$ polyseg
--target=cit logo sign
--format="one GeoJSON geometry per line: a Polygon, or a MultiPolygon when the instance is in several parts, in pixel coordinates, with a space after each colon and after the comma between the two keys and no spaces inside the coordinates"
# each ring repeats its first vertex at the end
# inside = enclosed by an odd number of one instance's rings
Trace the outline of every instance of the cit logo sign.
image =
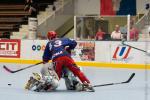
{"type": "Polygon", "coordinates": [[[0,57],[13,58],[20,58],[20,40],[0,40],[0,57]]]}
{"type": "Polygon", "coordinates": [[[118,46],[115,50],[115,51],[113,55],[113,60],[126,60],[128,58],[131,48],[131,47],[118,46]]]}

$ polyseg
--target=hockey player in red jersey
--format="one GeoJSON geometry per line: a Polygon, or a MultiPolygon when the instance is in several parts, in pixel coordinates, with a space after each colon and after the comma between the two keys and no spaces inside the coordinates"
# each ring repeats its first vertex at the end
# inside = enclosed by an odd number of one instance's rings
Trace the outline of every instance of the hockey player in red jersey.
{"type": "Polygon", "coordinates": [[[43,62],[46,63],[50,60],[52,60],[52,61],[55,65],[55,70],[60,80],[61,76],[62,78],[62,73],[65,66],[68,70],[69,70],[76,76],[78,77],[83,84],[83,90],[88,91],[94,91],[94,90],[91,84],[90,83],[90,82],[84,74],[84,73],[80,71],[79,66],[78,68],[74,61],[71,57],[70,53],[68,53],[68,50],[71,50],[75,48],[77,44],[78,43],[74,40],[72,40],[68,38],[57,38],[57,33],[55,31],[51,31],[49,32],[48,32],[47,36],[49,40],[49,41],[46,46],[43,56],[43,62]]]}

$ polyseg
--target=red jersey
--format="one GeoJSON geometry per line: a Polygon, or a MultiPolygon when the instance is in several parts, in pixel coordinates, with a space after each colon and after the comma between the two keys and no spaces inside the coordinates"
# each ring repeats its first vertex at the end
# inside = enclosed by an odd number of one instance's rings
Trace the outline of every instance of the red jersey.
{"type": "Polygon", "coordinates": [[[105,33],[106,32],[97,32],[96,35],[95,39],[96,37],[96,40],[102,40],[105,33]]]}

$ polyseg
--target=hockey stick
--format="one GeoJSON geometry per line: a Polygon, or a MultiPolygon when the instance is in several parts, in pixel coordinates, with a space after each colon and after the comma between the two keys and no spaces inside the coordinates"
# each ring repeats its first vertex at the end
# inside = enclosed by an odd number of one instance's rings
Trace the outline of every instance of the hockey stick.
{"type": "Polygon", "coordinates": [[[99,87],[104,86],[113,85],[122,84],[129,83],[135,75],[135,73],[132,73],[128,80],[123,82],[113,83],[103,84],[99,85],[95,85],[92,87],[99,87]]]}
{"type": "Polygon", "coordinates": [[[28,66],[24,68],[19,69],[14,71],[10,69],[4,65],[3,68],[7,71],[11,73],[15,73],[26,69],[30,68],[43,63],[44,62],[40,62],[38,63],[37,63],[33,65],[28,66]]]}
{"type": "Polygon", "coordinates": [[[123,45],[128,46],[135,49],[143,52],[148,53],[148,52],[142,49],[129,45],[124,43],[126,41],[122,41],[122,43],[123,45]]]}

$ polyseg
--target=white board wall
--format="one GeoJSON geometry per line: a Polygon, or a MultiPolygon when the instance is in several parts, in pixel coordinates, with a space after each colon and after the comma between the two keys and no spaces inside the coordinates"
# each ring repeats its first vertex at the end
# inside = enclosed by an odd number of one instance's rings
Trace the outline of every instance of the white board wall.
{"type": "MultiPolygon", "coordinates": [[[[150,63],[150,56],[148,56],[143,52],[140,51],[132,48],[131,47],[130,51],[128,46],[124,46],[120,43],[122,42],[110,41],[96,41],[95,44],[95,61],[99,62],[114,63],[122,63],[137,64],[141,64],[150,63]],[[117,50],[117,48],[119,48],[118,51],[117,50]],[[115,54],[116,51],[117,53],[115,54]]],[[[37,46],[41,46],[41,47],[46,45],[47,41],[45,40],[21,40],[21,59],[38,60],[42,60],[43,50],[32,50],[33,45],[37,46]]],[[[150,42],[125,42],[130,45],[144,50],[149,49],[150,49],[150,42]]],[[[80,58],[77,58],[80,56],[77,56],[73,58],[77,61],[79,61],[80,60],[81,62],[80,58]]],[[[84,42],[86,42],[85,40],[84,42]]],[[[78,50],[77,52],[79,52],[78,50]]]]}

